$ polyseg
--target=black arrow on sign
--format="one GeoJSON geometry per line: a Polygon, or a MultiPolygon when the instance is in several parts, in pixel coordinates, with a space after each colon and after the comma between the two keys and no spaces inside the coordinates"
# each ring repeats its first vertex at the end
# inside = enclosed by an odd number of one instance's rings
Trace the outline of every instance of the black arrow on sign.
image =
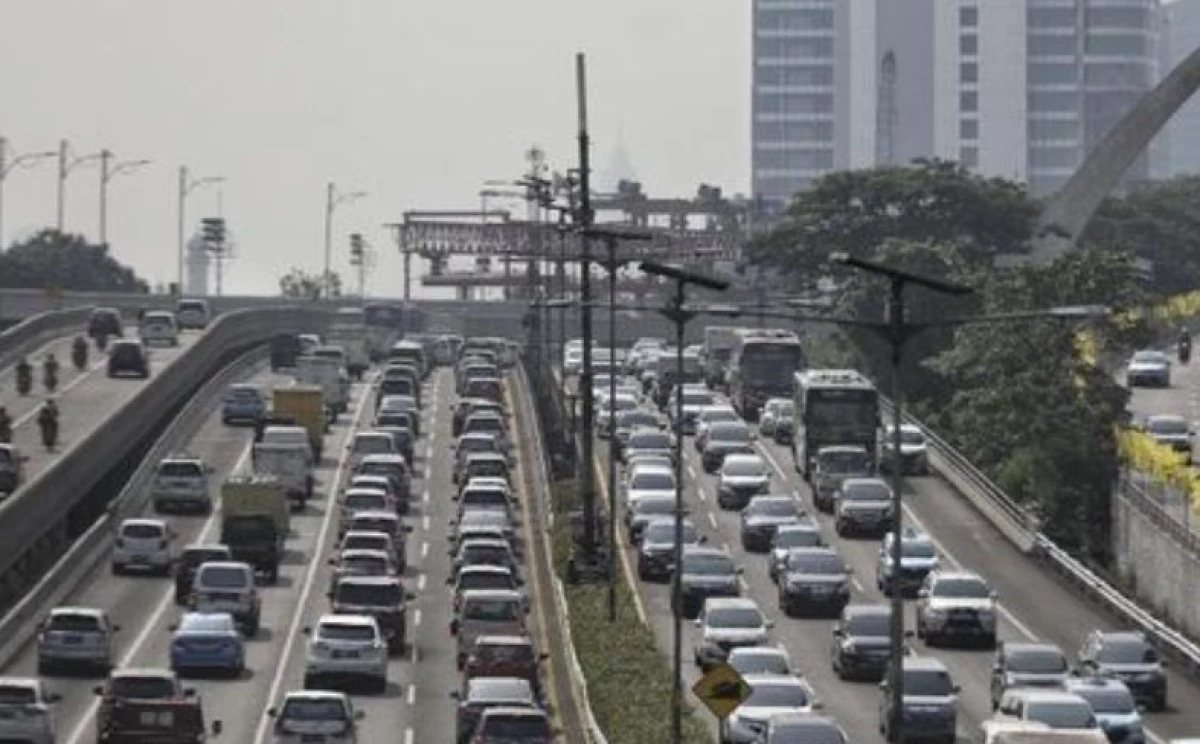
{"type": "Polygon", "coordinates": [[[735,681],[724,681],[716,683],[711,689],[710,694],[710,698],[737,700],[742,697],[742,690],[740,685],[735,681]]]}

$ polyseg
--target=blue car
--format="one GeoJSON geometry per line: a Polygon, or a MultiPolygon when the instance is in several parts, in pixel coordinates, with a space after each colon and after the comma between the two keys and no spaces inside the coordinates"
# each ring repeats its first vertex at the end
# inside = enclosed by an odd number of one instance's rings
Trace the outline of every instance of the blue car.
{"type": "Polygon", "coordinates": [[[267,403],[265,394],[258,386],[243,383],[230,386],[225,395],[222,410],[222,420],[224,424],[244,424],[253,425],[265,418],[267,411],[267,403]]]}
{"type": "Polygon", "coordinates": [[[173,627],[174,632],[170,649],[170,667],[181,676],[188,672],[215,671],[224,671],[238,677],[245,668],[245,650],[242,637],[231,614],[227,613],[206,613],[192,612],[184,615],[178,625],[173,627]]]}

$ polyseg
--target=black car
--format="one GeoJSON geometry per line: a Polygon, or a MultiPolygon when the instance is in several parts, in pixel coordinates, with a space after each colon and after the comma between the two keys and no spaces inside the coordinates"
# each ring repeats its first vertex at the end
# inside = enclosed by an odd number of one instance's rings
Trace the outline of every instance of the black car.
{"type": "Polygon", "coordinates": [[[201,564],[208,562],[230,561],[234,559],[229,547],[219,544],[195,545],[186,547],[177,558],[174,567],[174,598],[177,605],[185,604],[192,590],[193,580],[197,570],[201,564]]]}
{"type": "MultiPolygon", "coordinates": [[[[637,567],[639,578],[645,581],[658,580],[665,580],[672,575],[672,565],[675,547],[675,520],[671,518],[653,519],[643,530],[641,543],[639,547],[637,567]]],[[[693,522],[685,519],[683,525],[683,538],[682,543],[685,547],[702,543],[704,539],[699,533],[693,522]]]]}
{"type": "Polygon", "coordinates": [[[272,337],[269,348],[271,370],[276,371],[295,367],[297,358],[303,353],[303,347],[299,335],[291,333],[281,333],[272,337]]]}
{"type": "Polygon", "coordinates": [[[698,616],[707,597],[735,597],[740,595],[740,583],[741,569],[736,566],[728,552],[719,548],[698,546],[700,547],[685,547],[683,554],[681,577],[680,575],[682,602],[681,613],[684,617],[691,618],[698,616]]]}
{"type": "Polygon", "coordinates": [[[107,376],[113,378],[124,375],[130,375],[144,379],[149,377],[149,360],[145,349],[140,341],[123,340],[116,343],[111,347],[107,364],[107,376]]]}
{"type": "Polygon", "coordinates": [[[853,679],[868,681],[877,681],[881,679],[888,665],[892,648],[890,633],[891,608],[886,604],[851,604],[843,608],[841,615],[834,627],[831,654],[831,667],[841,680],[853,679]]]}
{"type": "Polygon", "coordinates": [[[779,526],[795,523],[801,519],[805,514],[791,495],[765,495],[752,498],[740,514],[740,535],[743,548],[749,552],[765,552],[769,550],[774,535],[779,526]]]}
{"type": "Polygon", "coordinates": [[[1096,630],[1087,636],[1078,654],[1080,671],[1085,674],[1115,677],[1124,682],[1137,702],[1153,712],[1162,712],[1167,708],[1167,678],[1165,672],[1165,662],[1161,661],[1156,650],[1149,642],[1144,633],[1137,631],[1107,632],[1096,630]]]}
{"type": "Polygon", "coordinates": [[[348,576],[338,580],[333,590],[328,595],[332,604],[332,612],[340,614],[364,614],[374,617],[387,640],[389,653],[395,655],[403,652],[406,642],[406,603],[412,596],[406,593],[398,577],[379,576],[348,576]]]}
{"type": "Polygon", "coordinates": [[[789,617],[826,615],[837,616],[850,601],[850,569],[834,549],[830,548],[792,548],[778,576],[778,601],[780,609],[789,617]]]}
{"type": "Polygon", "coordinates": [[[87,328],[87,335],[91,338],[95,339],[102,336],[123,337],[123,326],[120,312],[112,308],[95,308],[90,315],[87,328]]]}
{"type": "Polygon", "coordinates": [[[746,423],[736,422],[719,422],[711,425],[702,451],[702,465],[705,472],[711,474],[720,469],[727,455],[737,453],[754,454],[753,435],[746,423]]]}

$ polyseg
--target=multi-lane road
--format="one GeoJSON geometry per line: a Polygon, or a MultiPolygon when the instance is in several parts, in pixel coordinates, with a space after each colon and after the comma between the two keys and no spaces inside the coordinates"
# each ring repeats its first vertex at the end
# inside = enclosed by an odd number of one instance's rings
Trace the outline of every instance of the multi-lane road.
{"type": "MultiPolygon", "coordinates": [[[[990,523],[939,477],[919,477],[906,481],[904,520],[932,535],[944,565],[978,571],[1000,593],[1000,640],[1042,640],[1058,644],[1072,659],[1086,633],[1094,628],[1117,629],[1114,621],[1013,547],[990,523]]],[[[832,620],[789,619],[778,610],[775,589],[763,555],[747,553],[741,548],[738,512],[720,510],[715,501],[716,477],[704,474],[689,437],[685,442],[684,493],[689,517],[713,544],[726,547],[744,570],[743,595],[754,598],[774,622],[772,640],[785,646],[830,713],[844,726],[852,741],[880,741],[877,711],[881,694],[876,684],[841,682],[830,668],[832,620]]],[[[791,493],[820,524],[827,542],[835,547],[853,571],[852,602],[887,602],[875,584],[879,541],[838,538],[829,517],[815,510],[808,486],[794,469],[789,449],[760,439],[756,445],[773,470],[772,493],[791,493]]],[[[913,639],[916,652],[941,657],[961,687],[958,728],[960,740],[978,740],[980,723],[992,715],[989,696],[992,653],[978,650],[930,649],[913,639]]],[[[1170,671],[1169,711],[1145,717],[1151,744],[1193,735],[1200,730],[1200,686],[1190,678],[1170,671]]],[[[672,614],[669,603],[669,585],[638,582],[637,593],[664,655],[671,653],[672,614]]],[[[699,675],[691,661],[691,650],[697,639],[691,623],[684,623],[685,672],[689,686],[699,675]]],[[[623,556],[632,575],[636,556],[627,546],[623,556]]],[[[607,449],[600,447],[598,466],[602,465],[607,449]]],[[[909,610],[907,624],[913,628],[913,610],[909,610]]]]}
{"type": "MultiPolygon", "coordinates": [[[[415,597],[408,605],[409,647],[389,664],[389,686],[383,694],[355,696],[365,714],[359,741],[441,742],[454,727],[456,704],[449,694],[460,687],[453,638],[448,631],[452,605],[446,583],[450,570],[448,524],[453,514],[450,417],[454,392],[451,372],[439,369],[428,385],[422,416],[422,433],[414,461],[413,506],[405,521],[413,528],[407,542],[408,564],[403,583],[415,597]]],[[[317,471],[318,497],[292,519],[292,531],[278,584],[263,588],[262,628],[247,644],[247,671],[237,680],[189,680],[201,696],[207,717],[224,723],[222,740],[250,744],[269,741],[270,721],[264,711],[302,684],[307,639],[302,631],[328,610],[329,559],[336,544],[335,497],[346,477],[344,455],[352,433],[369,425],[373,409],[368,384],[355,384],[350,412],[342,415],[327,438],[326,454],[317,471]]],[[[104,608],[121,628],[116,638],[116,656],[119,666],[167,666],[172,624],[183,610],[174,605],[170,580],[113,575],[107,563],[98,566],[63,603],[104,608]]],[[[214,467],[214,489],[228,475],[248,472],[251,433],[222,425],[219,412],[214,410],[186,447],[214,467]]],[[[56,707],[60,744],[77,744],[94,739],[96,704],[92,679],[58,678],[50,686],[64,697],[56,707]]],[[[166,517],[178,536],[176,548],[218,538],[220,507],[209,517],[166,517]]],[[[36,668],[36,649],[30,645],[0,672],[6,675],[33,675],[36,668]]],[[[267,385],[283,382],[283,378],[258,369],[249,379],[267,385]]]]}

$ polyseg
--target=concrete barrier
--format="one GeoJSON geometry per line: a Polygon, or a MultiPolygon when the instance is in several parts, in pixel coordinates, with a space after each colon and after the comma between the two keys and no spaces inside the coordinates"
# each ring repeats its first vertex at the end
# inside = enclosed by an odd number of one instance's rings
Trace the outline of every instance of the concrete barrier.
{"type": "Polygon", "coordinates": [[[21,356],[25,355],[54,339],[84,328],[91,311],[90,307],[85,306],[63,310],[50,310],[30,316],[0,334],[0,369],[15,364],[21,356]]]}

